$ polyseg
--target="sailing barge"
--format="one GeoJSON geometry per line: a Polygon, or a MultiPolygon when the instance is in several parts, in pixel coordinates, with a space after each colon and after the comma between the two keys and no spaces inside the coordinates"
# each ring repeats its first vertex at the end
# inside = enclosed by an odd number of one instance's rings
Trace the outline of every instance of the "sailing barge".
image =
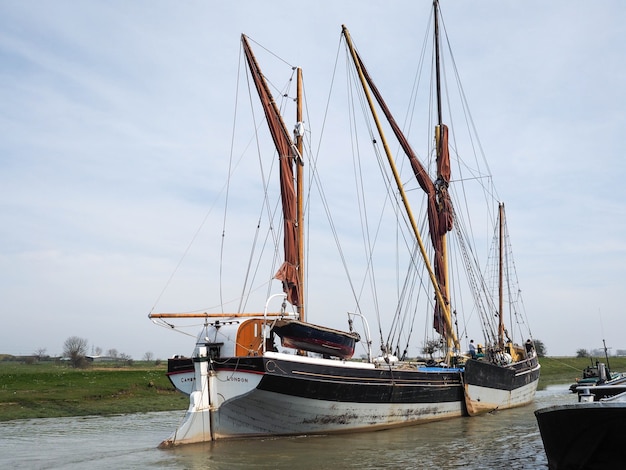
{"type": "MultiPolygon", "coordinates": [[[[190,405],[182,424],[161,445],[165,447],[189,443],[241,437],[337,433],[384,429],[505,409],[531,403],[537,386],[540,366],[530,338],[525,346],[514,342],[505,328],[501,288],[500,300],[484,301],[480,295],[473,298],[488,305],[484,331],[490,328],[494,311],[499,319],[494,332],[486,334],[481,357],[473,358],[463,352],[456,327],[446,235],[459,223],[449,192],[452,183],[448,127],[443,123],[440,87],[439,53],[439,4],[433,2],[438,112],[435,130],[436,162],[434,175],[421,163],[394,119],[355,48],[347,28],[343,26],[342,35],[377,132],[374,141],[383,147],[396,194],[413,238],[410,262],[414,266],[419,255],[434,297],[434,329],[441,339],[442,358],[425,362],[409,361],[388,344],[381,344],[381,355],[373,358],[368,324],[365,320],[360,335],[353,326],[353,319],[362,313],[349,314],[349,332],[309,323],[305,315],[303,175],[302,72],[297,68],[296,126],[293,135],[289,132],[246,36],[242,35],[242,48],[279,158],[283,229],[284,262],[274,277],[282,282],[283,292],[269,296],[262,313],[149,314],[155,322],[191,317],[204,319],[191,359],[171,359],[168,375],[177,388],[190,396],[190,405]],[[403,179],[389,148],[377,109],[382,111],[410,164],[414,178],[426,195],[430,245],[423,240],[411,210],[403,179]],[[352,359],[357,344],[363,345],[367,354],[360,361],[352,359]],[[281,308],[271,310],[279,302],[281,308]]],[[[504,206],[499,204],[500,227],[504,226],[504,206]]],[[[506,273],[500,260],[499,283],[506,273]]],[[[501,228],[499,234],[502,241],[506,232],[501,228]]],[[[505,249],[500,241],[500,259],[505,249]]]]}

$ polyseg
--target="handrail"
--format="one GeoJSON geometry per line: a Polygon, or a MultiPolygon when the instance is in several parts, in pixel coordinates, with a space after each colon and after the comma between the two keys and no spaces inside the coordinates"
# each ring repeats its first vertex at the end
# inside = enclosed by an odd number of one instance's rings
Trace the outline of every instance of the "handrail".
{"type": "Polygon", "coordinates": [[[371,348],[372,342],[370,332],[369,325],[366,318],[363,314],[355,312],[347,312],[349,319],[349,324],[352,325],[352,321],[351,316],[357,316],[361,318],[365,330],[368,358],[368,362],[372,362],[372,353],[371,348]]]}
{"type": "MultiPolygon", "coordinates": [[[[268,313],[267,314],[269,303],[276,297],[283,297],[283,303],[287,297],[287,293],[278,293],[269,297],[266,302],[264,312],[264,319],[262,328],[263,348],[263,354],[265,354],[266,350],[267,331],[266,326],[267,319],[268,313]]],[[[285,311],[281,312],[281,316],[284,316],[284,312],[285,311]]]]}

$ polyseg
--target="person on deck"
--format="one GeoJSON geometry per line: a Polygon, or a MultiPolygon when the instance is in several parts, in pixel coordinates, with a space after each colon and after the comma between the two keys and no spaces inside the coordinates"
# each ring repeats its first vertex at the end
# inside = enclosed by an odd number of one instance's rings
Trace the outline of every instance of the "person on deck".
{"type": "Polygon", "coordinates": [[[531,339],[528,339],[525,344],[525,348],[528,355],[530,355],[534,347],[532,342],[531,339]]]}
{"type": "Polygon", "coordinates": [[[475,347],[473,339],[471,339],[469,345],[469,352],[472,359],[476,359],[477,356],[476,351],[476,347],[475,347]]]}

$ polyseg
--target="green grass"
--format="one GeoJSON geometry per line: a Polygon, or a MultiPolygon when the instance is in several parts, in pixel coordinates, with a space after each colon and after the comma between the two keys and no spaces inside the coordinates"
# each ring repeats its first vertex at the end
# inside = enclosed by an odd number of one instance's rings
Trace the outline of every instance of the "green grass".
{"type": "MultiPolygon", "coordinates": [[[[103,365],[96,364],[86,369],[74,369],[66,365],[53,362],[37,362],[30,364],[8,361],[0,361],[0,421],[29,418],[98,415],[109,415],[155,411],[184,410],[188,408],[188,398],[175,391],[166,376],[166,366],[137,362],[133,366],[103,365]]],[[[590,358],[546,357],[539,360],[542,366],[539,388],[557,384],[570,384],[582,375],[582,369],[591,364],[590,358]]],[[[626,373],[626,357],[611,357],[610,362],[611,370],[626,373]]]]}
{"type": "MultiPolygon", "coordinates": [[[[549,385],[562,384],[570,384],[574,382],[576,378],[581,378],[583,369],[592,364],[591,358],[557,357],[545,357],[540,359],[541,371],[539,384],[539,388],[544,388],[549,385]]],[[[609,357],[609,363],[610,367],[613,372],[626,372],[626,357],[609,357]]],[[[596,358],[601,362],[606,363],[606,359],[602,358],[596,358]]],[[[596,359],[593,359],[594,365],[596,359]]]]}
{"type": "Polygon", "coordinates": [[[176,391],[165,375],[166,369],[165,365],[158,366],[142,364],[121,367],[96,365],[86,369],[77,369],[51,362],[41,362],[29,364],[1,361],[0,366],[0,421],[28,418],[95,415],[111,415],[115,414],[184,409],[188,408],[188,398],[176,391]]]}

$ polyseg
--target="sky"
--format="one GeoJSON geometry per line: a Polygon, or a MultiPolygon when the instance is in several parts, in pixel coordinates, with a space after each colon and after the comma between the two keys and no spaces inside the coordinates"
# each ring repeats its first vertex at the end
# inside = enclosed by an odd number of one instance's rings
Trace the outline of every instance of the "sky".
{"type": "MultiPolygon", "coordinates": [[[[430,0],[285,2],[234,1],[83,1],[4,0],[0,2],[0,344],[0,353],[26,355],[45,348],[49,355],[62,354],[64,341],[72,335],[87,339],[90,348],[113,349],[139,360],[147,351],[159,358],[192,353],[194,338],[154,326],[147,317],[151,311],[186,311],[219,302],[209,297],[201,263],[193,264],[172,295],[167,293],[171,278],[203,221],[218,226],[222,215],[210,208],[216,194],[223,188],[231,136],[241,32],[306,69],[322,75],[332,68],[342,24],[346,24],[370,63],[377,63],[379,85],[397,81],[413,44],[420,47],[431,6],[430,0]]],[[[482,143],[507,206],[518,271],[533,336],[543,341],[550,356],[574,355],[577,350],[600,348],[603,338],[612,350],[626,349],[626,321],[621,298],[626,280],[626,112],[626,4],[621,0],[581,1],[441,0],[444,19],[482,143]]]]}

